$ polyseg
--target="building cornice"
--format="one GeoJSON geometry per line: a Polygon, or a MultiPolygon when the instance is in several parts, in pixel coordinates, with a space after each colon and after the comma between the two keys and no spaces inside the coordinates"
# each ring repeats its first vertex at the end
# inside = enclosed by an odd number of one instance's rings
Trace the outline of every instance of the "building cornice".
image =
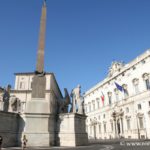
{"type": "MultiPolygon", "coordinates": [[[[17,73],[14,73],[14,75],[34,75],[36,73],[34,72],[21,72],[17,73]]],[[[49,72],[45,72],[46,75],[52,75],[54,73],[49,72]]]]}

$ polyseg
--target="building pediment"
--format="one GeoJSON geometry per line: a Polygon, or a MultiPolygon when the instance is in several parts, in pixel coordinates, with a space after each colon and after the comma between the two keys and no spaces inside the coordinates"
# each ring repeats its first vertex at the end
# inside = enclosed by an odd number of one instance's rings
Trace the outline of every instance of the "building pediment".
{"type": "Polygon", "coordinates": [[[114,75],[115,73],[120,72],[120,71],[124,65],[124,63],[123,62],[119,62],[116,61],[112,62],[112,63],[110,67],[109,66],[108,76],[110,77],[114,75]]]}

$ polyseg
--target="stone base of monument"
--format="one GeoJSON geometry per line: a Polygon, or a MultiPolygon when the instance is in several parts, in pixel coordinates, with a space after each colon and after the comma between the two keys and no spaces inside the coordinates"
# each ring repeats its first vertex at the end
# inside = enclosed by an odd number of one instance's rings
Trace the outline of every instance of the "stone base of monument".
{"type": "MultiPolygon", "coordinates": [[[[35,99],[37,100],[32,100],[27,102],[26,109],[25,113],[21,115],[20,126],[20,130],[18,138],[19,139],[24,135],[26,135],[27,141],[28,139],[27,146],[55,146],[78,146],[87,145],[88,143],[88,137],[86,132],[85,123],[86,116],[84,115],[79,114],[75,113],[65,113],[57,115],[51,114],[50,115],[48,102],[45,100],[39,99],[35,99]]],[[[20,139],[20,144],[21,144],[21,140],[20,139]]]]}
{"type": "Polygon", "coordinates": [[[33,99],[29,101],[28,100],[26,104],[26,108],[25,112],[28,113],[48,113],[49,115],[50,111],[48,110],[50,110],[49,106],[49,102],[42,98],[31,98],[33,99]]]}
{"type": "Polygon", "coordinates": [[[23,117],[25,121],[25,126],[24,130],[22,134],[25,135],[26,135],[27,141],[28,139],[27,145],[30,146],[54,146],[55,144],[55,139],[54,126],[55,128],[54,121],[54,116],[49,114],[35,114],[25,113],[23,117]]]}
{"type": "MultiPolygon", "coordinates": [[[[20,122],[21,127],[23,131],[23,132],[19,134],[26,135],[27,141],[28,139],[27,145],[30,146],[48,146],[55,145],[55,134],[54,130],[55,126],[55,116],[49,113],[49,106],[47,100],[37,99],[36,100],[32,100],[27,102],[26,110],[24,114],[22,114],[22,117],[24,121],[24,126],[23,128],[23,123],[20,122]]],[[[20,136],[21,138],[21,135],[20,136]]]]}
{"type": "Polygon", "coordinates": [[[57,122],[57,126],[56,139],[57,145],[62,146],[80,146],[87,145],[88,143],[88,137],[86,132],[85,123],[86,116],[84,115],[73,113],[70,113],[66,114],[59,114],[57,122]]]}

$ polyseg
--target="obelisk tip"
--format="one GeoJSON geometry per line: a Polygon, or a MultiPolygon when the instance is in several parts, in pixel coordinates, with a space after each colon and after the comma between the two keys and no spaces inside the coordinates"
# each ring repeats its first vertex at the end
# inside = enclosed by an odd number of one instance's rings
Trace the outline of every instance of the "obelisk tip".
{"type": "Polygon", "coordinates": [[[46,7],[46,0],[44,0],[43,5],[44,6],[46,7]]]}

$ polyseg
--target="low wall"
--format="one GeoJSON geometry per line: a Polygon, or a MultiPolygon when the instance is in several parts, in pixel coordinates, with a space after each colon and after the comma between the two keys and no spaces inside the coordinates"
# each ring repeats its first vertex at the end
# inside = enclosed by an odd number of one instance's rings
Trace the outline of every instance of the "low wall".
{"type": "Polygon", "coordinates": [[[14,113],[0,111],[0,136],[4,137],[3,138],[3,143],[2,147],[4,147],[17,146],[18,140],[18,136],[19,122],[19,118],[20,118],[18,114],[14,113]]]}

